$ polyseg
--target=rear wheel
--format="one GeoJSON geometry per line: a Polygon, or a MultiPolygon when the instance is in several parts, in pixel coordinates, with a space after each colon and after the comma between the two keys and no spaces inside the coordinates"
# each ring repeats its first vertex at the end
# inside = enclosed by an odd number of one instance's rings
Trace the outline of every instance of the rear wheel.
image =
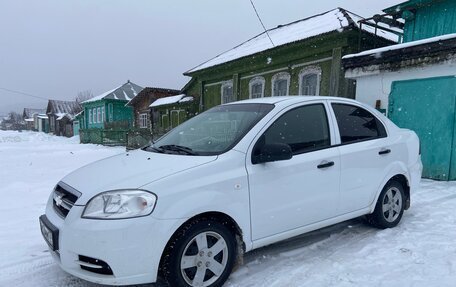
{"type": "Polygon", "coordinates": [[[164,277],[170,286],[175,287],[181,286],[190,287],[213,287],[222,286],[229,276],[235,263],[236,249],[235,237],[226,226],[216,221],[205,219],[191,223],[184,227],[176,237],[167,250],[168,253],[163,262],[162,268],[164,277]]]}
{"type": "Polygon", "coordinates": [[[404,211],[405,203],[405,197],[404,188],[400,182],[394,181],[390,181],[383,189],[381,193],[377,202],[376,207],[373,213],[367,216],[369,223],[374,226],[382,229],[395,227],[400,221],[402,217],[404,211]]]}

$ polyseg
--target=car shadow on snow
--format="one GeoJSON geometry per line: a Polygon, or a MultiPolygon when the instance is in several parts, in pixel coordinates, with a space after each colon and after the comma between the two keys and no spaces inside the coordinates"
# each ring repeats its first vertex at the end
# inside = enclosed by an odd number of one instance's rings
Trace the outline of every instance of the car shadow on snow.
{"type": "MultiPolygon", "coordinates": [[[[244,255],[243,265],[239,266],[233,274],[232,278],[237,281],[247,273],[243,269],[247,266],[256,266],[261,269],[263,263],[267,267],[283,257],[299,257],[304,254],[308,249],[329,246],[335,241],[344,240],[362,234],[374,232],[378,230],[367,225],[363,217],[350,220],[298,236],[251,251],[244,255]]],[[[107,285],[101,285],[88,282],[76,278],[68,274],[67,283],[72,286],[95,287],[107,287],[107,285]],[[74,284],[78,282],[80,284],[74,284]]],[[[167,286],[163,281],[153,284],[131,285],[128,287],[165,287],[167,286]]],[[[315,258],[311,257],[302,259],[302,260],[311,262],[315,258]]],[[[226,284],[229,285],[230,279],[226,284]]]]}

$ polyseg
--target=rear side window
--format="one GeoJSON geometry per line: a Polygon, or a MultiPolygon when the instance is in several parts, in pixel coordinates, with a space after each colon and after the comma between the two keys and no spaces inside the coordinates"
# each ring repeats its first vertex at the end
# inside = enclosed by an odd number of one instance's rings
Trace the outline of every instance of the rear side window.
{"type": "Polygon", "coordinates": [[[282,143],[288,144],[291,148],[294,154],[297,154],[311,151],[331,146],[330,145],[330,140],[327,116],[324,106],[321,104],[314,104],[296,108],[287,112],[274,122],[262,136],[257,144],[257,147],[265,144],[282,143]]]}
{"type": "Polygon", "coordinates": [[[355,106],[344,104],[332,104],[332,105],[337,121],[341,138],[341,143],[344,144],[368,140],[379,138],[386,137],[386,130],[382,123],[370,112],[362,108],[355,106]]]}

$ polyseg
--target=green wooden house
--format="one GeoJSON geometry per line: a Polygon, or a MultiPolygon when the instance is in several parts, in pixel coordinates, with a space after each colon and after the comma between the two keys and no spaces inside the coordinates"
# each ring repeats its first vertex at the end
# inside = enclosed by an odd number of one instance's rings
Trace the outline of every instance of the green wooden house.
{"type": "Polygon", "coordinates": [[[125,105],[135,97],[143,88],[129,81],[128,82],[116,88],[86,101],[82,102],[83,109],[82,113],[77,116],[79,122],[80,130],[79,130],[81,142],[86,143],[121,144],[126,143],[125,135],[128,130],[133,127],[134,121],[133,107],[125,105]]]}
{"type": "Polygon", "coordinates": [[[94,129],[127,128],[132,127],[134,119],[133,114],[133,109],[125,105],[140,92],[143,88],[129,81],[128,82],[114,89],[95,97],[85,101],[82,103],[85,117],[84,126],[85,129],[94,129]]]}
{"type": "Polygon", "coordinates": [[[357,81],[356,99],[371,105],[386,110],[388,115],[398,126],[414,130],[420,136],[424,177],[440,180],[456,180],[456,0],[410,0],[384,10],[385,16],[391,19],[402,19],[404,23],[404,32],[403,43],[382,49],[376,49],[345,57],[343,61],[347,77],[357,81]]]}
{"type": "Polygon", "coordinates": [[[153,116],[152,129],[154,136],[160,136],[166,133],[172,129],[195,115],[195,111],[198,107],[197,103],[195,106],[194,98],[185,94],[180,94],[178,95],[165,97],[157,99],[153,102],[151,104],[149,107],[153,116]]]}
{"type": "Polygon", "coordinates": [[[328,95],[354,98],[355,94],[354,80],[345,79],[341,64],[342,56],[348,54],[376,47],[381,47],[397,43],[399,35],[367,26],[360,29],[358,21],[364,18],[342,8],[338,8],[327,12],[277,27],[260,34],[237,46],[195,67],[183,74],[191,77],[190,81],[183,89],[184,93],[195,98],[201,111],[223,103],[252,98],[289,95],[328,95]]]}

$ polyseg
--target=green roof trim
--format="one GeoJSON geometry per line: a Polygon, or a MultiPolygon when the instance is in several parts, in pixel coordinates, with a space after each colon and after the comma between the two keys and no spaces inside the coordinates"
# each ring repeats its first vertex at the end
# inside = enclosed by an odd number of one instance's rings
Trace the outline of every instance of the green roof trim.
{"type": "Polygon", "coordinates": [[[383,11],[388,14],[395,14],[400,13],[404,10],[413,8],[417,8],[428,5],[431,3],[436,2],[440,2],[443,0],[410,0],[405,2],[404,2],[385,9],[383,11]]]}

